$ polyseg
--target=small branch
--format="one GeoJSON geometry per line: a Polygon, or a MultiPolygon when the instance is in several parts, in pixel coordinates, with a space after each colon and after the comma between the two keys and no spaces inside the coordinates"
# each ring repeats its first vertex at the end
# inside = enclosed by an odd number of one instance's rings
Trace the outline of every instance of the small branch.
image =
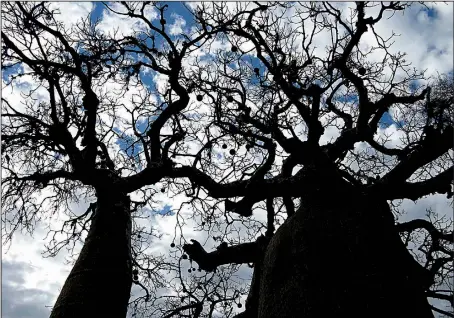
{"type": "Polygon", "coordinates": [[[400,149],[390,148],[388,148],[380,144],[376,141],[373,139],[373,135],[372,137],[367,139],[367,141],[369,144],[371,146],[376,150],[386,155],[391,156],[398,156],[404,154],[404,151],[400,149]]]}
{"type": "Polygon", "coordinates": [[[422,219],[416,219],[411,221],[403,223],[397,224],[396,227],[399,232],[412,232],[420,228],[424,229],[429,232],[431,236],[433,241],[441,239],[445,240],[451,243],[454,243],[454,237],[452,232],[447,234],[443,233],[436,229],[434,225],[430,222],[422,219]]]}
{"type": "Polygon", "coordinates": [[[392,93],[390,94],[385,94],[380,100],[375,103],[371,103],[372,109],[375,113],[370,122],[370,127],[377,127],[380,120],[385,112],[389,110],[390,107],[394,104],[413,104],[416,102],[424,99],[428,91],[429,90],[425,89],[418,95],[397,96],[392,93]]]}
{"type": "Polygon", "coordinates": [[[450,302],[452,307],[454,307],[454,301],[452,296],[452,292],[451,291],[451,295],[448,295],[435,292],[437,291],[432,291],[430,290],[426,292],[427,297],[441,299],[450,302]]]}
{"type": "Polygon", "coordinates": [[[162,317],[164,318],[168,318],[172,317],[176,315],[180,312],[188,309],[195,308],[200,308],[201,306],[201,304],[199,303],[192,303],[194,304],[190,304],[183,306],[177,308],[168,314],[162,317]]]}
{"type": "Polygon", "coordinates": [[[437,312],[447,316],[448,317],[454,317],[454,314],[440,309],[435,307],[431,305],[428,305],[432,308],[431,309],[437,312]]]}
{"type": "Polygon", "coordinates": [[[137,281],[132,280],[134,281],[133,282],[137,285],[138,285],[146,292],[145,301],[147,302],[149,301],[150,295],[148,289],[141,283],[137,281]]]}

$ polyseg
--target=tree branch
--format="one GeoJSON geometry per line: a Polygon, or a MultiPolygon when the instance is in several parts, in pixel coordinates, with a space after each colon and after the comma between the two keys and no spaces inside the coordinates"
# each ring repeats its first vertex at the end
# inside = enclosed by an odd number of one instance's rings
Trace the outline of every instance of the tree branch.
{"type": "Polygon", "coordinates": [[[226,243],[220,245],[217,250],[209,253],[205,251],[205,250],[198,241],[191,239],[192,244],[185,244],[182,249],[188,254],[189,258],[196,262],[200,268],[208,272],[214,271],[216,267],[221,265],[235,263],[235,264],[254,263],[260,258],[260,241],[258,240],[254,242],[241,244],[230,246],[226,246],[226,243]]]}
{"type": "Polygon", "coordinates": [[[47,184],[51,181],[56,179],[63,178],[69,180],[78,180],[78,179],[75,174],[64,170],[57,170],[55,171],[51,171],[40,173],[37,172],[32,174],[28,176],[19,178],[19,180],[32,181],[43,184],[47,184]]]}
{"type": "Polygon", "coordinates": [[[387,185],[378,184],[379,191],[389,200],[409,198],[414,201],[426,195],[433,193],[449,193],[451,183],[453,183],[454,175],[454,165],[448,169],[442,172],[436,176],[424,181],[412,183],[407,182],[393,183],[392,185],[386,184],[387,185]]]}
{"type": "Polygon", "coordinates": [[[412,232],[416,230],[421,228],[426,230],[431,236],[433,241],[437,241],[440,239],[442,239],[452,243],[454,242],[454,238],[453,233],[444,233],[436,229],[434,225],[430,222],[422,219],[416,219],[411,221],[397,224],[396,228],[398,232],[412,232]]]}
{"type": "Polygon", "coordinates": [[[268,198],[266,199],[267,219],[267,229],[265,235],[266,237],[271,238],[273,235],[275,230],[274,223],[274,215],[273,198],[268,198]]]}
{"type": "Polygon", "coordinates": [[[430,291],[426,291],[426,293],[427,297],[434,298],[443,299],[441,300],[449,301],[451,304],[452,307],[454,304],[453,298],[451,293],[451,295],[447,295],[439,293],[438,293],[434,291],[428,290],[430,291]]]}
{"type": "Polygon", "coordinates": [[[381,183],[389,185],[402,182],[409,178],[416,170],[434,160],[452,148],[454,131],[453,126],[448,126],[443,132],[425,139],[419,148],[414,151],[405,159],[401,161],[389,172],[382,178],[381,183]]]}
{"type": "Polygon", "coordinates": [[[429,304],[429,305],[431,308],[433,310],[448,317],[454,317],[454,314],[451,313],[440,309],[429,304]]]}

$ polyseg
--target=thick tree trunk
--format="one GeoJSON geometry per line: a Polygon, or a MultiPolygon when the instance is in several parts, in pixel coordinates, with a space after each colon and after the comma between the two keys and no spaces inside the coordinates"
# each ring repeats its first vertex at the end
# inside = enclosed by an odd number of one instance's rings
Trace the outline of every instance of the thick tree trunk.
{"type": "Polygon", "coordinates": [[[132,281],[131,248],[131,222],[129,197],[118,193],[102,193],[98,192],[98,198],[96,211],[93,217],[90,229],[81,252],[72,270],[67,279],[52,311],[50,318],[83,318],[115,317],[122,318],[126,316],[132,281]]]}
{"type": "Polygon", "coordinates": [[[387,203],[364,195],[338,178],[334,178],[327,182],[314,177],[307,180],[312,184],[311,189],[302,194],[302,207],[278,229],[267,248],[260,275],[257,316],[261,318],[290,317],[302,317],[306,318],[329,317],[433,317],[424,294],[424,284],[423,271],[407,251],[394,228],[394,219],[387,203]]]}

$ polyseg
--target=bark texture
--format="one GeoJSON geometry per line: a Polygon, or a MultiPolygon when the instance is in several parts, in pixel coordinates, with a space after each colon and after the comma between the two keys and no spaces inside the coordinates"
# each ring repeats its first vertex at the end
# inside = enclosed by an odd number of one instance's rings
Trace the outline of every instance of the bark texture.
{"type": "Polygon", "coordinates": [[[126,317],[127,309],[132,281],[131,244],[131,228],[130,201],[128,196],[118,193],[108,191],[98,193],[98,199],[96,211],[93,217],[90,229],[81,252],[63,287],[50,316],[52,318],[73,318],[126,317]]]}
{"type": "Polygon", "coordinates": [[[361,193],[338,177],[317,179],[316,173],[306,177],[314,187],[302,194],[302,204],[298,211],[292,216],[278,229],[267,248],[260,275],[260,281],[257,318],[287,317],[434,317],[424,294],[425,279],[424,271],[408,252],[399,237],[394,225],[394,219],[387,203],[361,193]]]}

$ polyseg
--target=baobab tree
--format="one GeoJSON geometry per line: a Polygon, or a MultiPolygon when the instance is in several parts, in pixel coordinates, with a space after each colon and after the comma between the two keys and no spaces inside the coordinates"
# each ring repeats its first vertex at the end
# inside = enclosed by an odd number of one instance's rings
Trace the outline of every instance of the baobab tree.
{"type": "MultiPolygon", "coordinates": [[[[139,284],[138,268],[148,273],[151,285],[159,280],[154,272],[140,264],[131,243],[146,233],[140,230],[133,234],[132,223],[140,210],[151,203],[159,183],[167,182],[174,192],[187,195],[203,230],[232,229],[236,221],[248,225],[248,241],[229,233],[215,251],[206,250],[198,240],[183,243],[180,263],[187,259],[195,262],[210,278],[223,273],[221,264],[251,264],[255,270],[242,317],[307,317],[351,315],[430,317],[434,316],[426,297],[449,300],[453,290],[440,290],[452,276],[452,230],[422,219],[396,224],[388,200],[417,199],[436,192],[452,196],[453,92],[451,75],[426,84],[424,73],[411,69],[404,55],[390,51],[391,39],[383,39],[374,29],[387,17],[410,6],[399,2],[380,4],[356,3],[350,17],[331,3],[296,4],[258,3],[228,5],[224,3],[203,4],[192,11],[195,26],[188,33],[174,34],[167,22],[171,16],[166,4],[142,2],[105,5],[109,13],[140,22],[143,28],[128,35],[100,32],[98,22],[87,19],[67,31],[47,3],[8,3],[2,6],[3,68],[22,67],[22,71],[12,75],[8,84],[12,87],[27,75],[36,82],[18,101],[2,99],[3,205],[8,235],[21,226],[32,230],[32,223],[47,213],[69,210],[64,201],[83,196],[96,199],[85,215],[71,218],[72,236],[90,226],[82,249],[53,309],[50,317],[126,317],[132,282],[139,284]],[[405,247],[419,228],[428,231],[422,250],[426,264],[420,264],[405,247]],[[398,121],[392,124],[404,135],[397,145],[390,145],[381,131],[392,122],[392,114],[398,121]],[[324,53],[316,49],[315,37],[322,32],[333,35],[324,53]],[[373,50],[361,47],[361,39],[371,30],[375,40],[373,50]],[[162,79],[154,89],[146,82],[147,76],[162,79]],[[117,139],[126,139],[127,151],[117,151],[117,139]],[[330,139],[324,137],[333,126],[339,132],[330,139]],[[266,215],[263,222],[252,222],[263,210],[266,215]],[[157,18],[147,16],[148,8],[155,10],[157,18]]],[[[168,302],[162,316],[214,317],[218,306],[237,297],[226,292],[221,296],[217,290],[230,276],[229,272],[222,280],[200,281],[191,288],[183,286],[173,297],[187,303],[168,302]]],[[[162,270],[181,271],[181,266],[161,261],[162,270]]]]}

